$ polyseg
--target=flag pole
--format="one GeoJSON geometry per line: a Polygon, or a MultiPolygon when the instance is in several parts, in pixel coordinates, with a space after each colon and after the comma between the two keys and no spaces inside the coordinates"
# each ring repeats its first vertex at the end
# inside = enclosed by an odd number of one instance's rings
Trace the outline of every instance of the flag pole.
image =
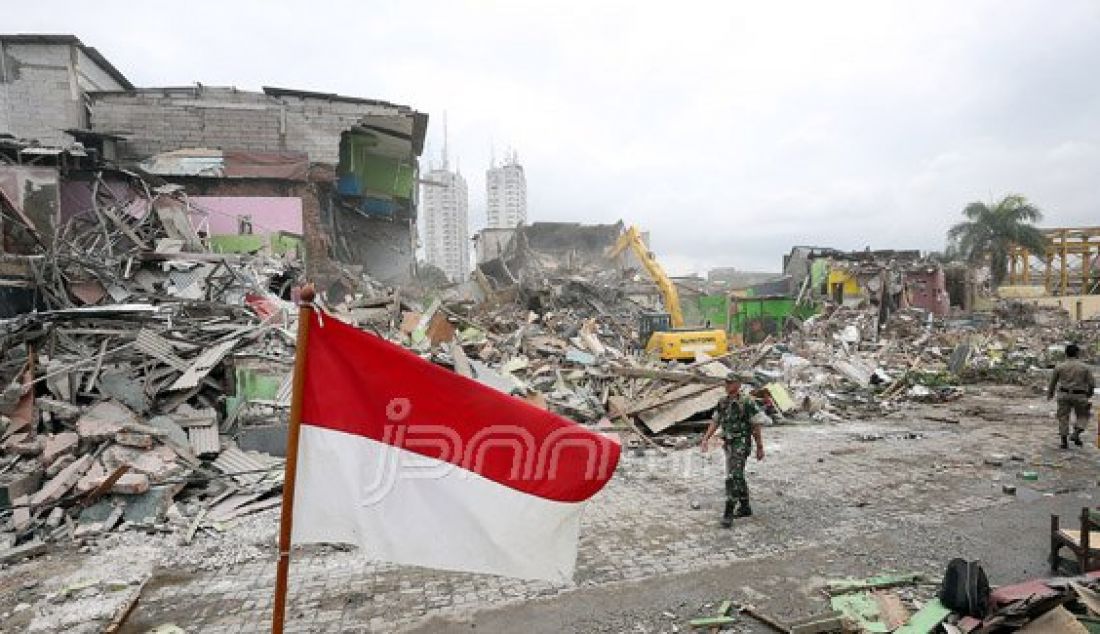
{"type": "Polygon", "coordinates": [[[307,285],[300,290],[298,323],[292,397],[289,419],[288,434],[281,509],[277,572],[272,621],[272,634],[282,634],[284,629],[292,528],[293,509],[302,406],[302,394],[305,378],[305,367],[309,328],[313,314],[314,287],[307,285]]]}

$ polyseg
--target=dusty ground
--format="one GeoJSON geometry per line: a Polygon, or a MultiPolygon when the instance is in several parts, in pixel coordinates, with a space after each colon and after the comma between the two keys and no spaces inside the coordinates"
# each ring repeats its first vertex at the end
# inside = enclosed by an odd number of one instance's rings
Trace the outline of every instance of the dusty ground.
{"type": "MultiPolygon", "coordinates": [[[[922,572],[937,579],[949,559],[958,556],[983,559],[994,584],[1045,575],[1049,512],[1074,514],[1097,494],[1096,447],[1061,452],[1057,447],[1050,405],[1022,387],[976,389],[955,404],[912,406],[874,421],[782,426],[766,430],[767,460],[750,466],[756,516],[726,532],[716,527],[721,501],[721,452],[703,456],[695,449],[626,456],[613,482],[586,508],[575,586],[568,587],[375,564],[334,548],[313,548],[298,552],[291,571],[291,631],[428,631],[667,632],[686,630],[687,619],[708,615],[722,598],[751,603],[784,620],[822,610],[821,581],[847,575],[863,576],[889,571],[922,572]],[[1000,466],[985,465],[984,458],[996,452],[1011,457],[1000,466]],[[1023,469],[1038,471],[1040,480],[1028,484],[1016,478],[1023,469]],[[1001,492],[1005,482],[1020,487],[1016,496],[1001,492]]],[[[228,528],[225,537],[199,536],[191,546],[178,546],[175,536],[117,535],[88,552],[63,551],[0,571],[0,627],[5,631],[94,630],[148,578],[122,632],[141,632],[169,622],[195,632],[264,631],[268,626],[274,571],[275,510],[228,528]]],[[[747,621],[738,629],[756,631],[747,621]]]]}

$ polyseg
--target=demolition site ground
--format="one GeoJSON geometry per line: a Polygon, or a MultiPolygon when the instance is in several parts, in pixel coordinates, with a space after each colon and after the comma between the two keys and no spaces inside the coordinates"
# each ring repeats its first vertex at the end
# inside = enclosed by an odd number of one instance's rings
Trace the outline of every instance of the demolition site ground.
{"type": "MultiPolygon", "coordinates": [[[[968,386],[962,399],[942,404],[906,404],[882,417],[826,423],[795,421],[765,429],[766,460],[749,464],[755,515],[724,531],[718,527],[723,488],[721,451],[702,454],[694,444],[672,449],[651,447],[628,449],[611,483],[585,509],[574,587],[371,563],[349,549],[314,547],[295,549],[291,570],[288,631],[672,632],[689,630],[687,620],[711,615],[726,598],[786,621],[824,611],[828,602],[820,590],[826,580],[891,572],[922,573],[932,583],[905,589],[902,597],[918,603],[932,597],[948,559],[959,557],[981,559],[995,586],[1047,575],[1050,512],[1073,516],[1092,503],[1097,484],[1094,427],[1084,448],[1058,450],[1052,408],[1034,388],[1015,386],[968,386]],[[1037,471],[1038,480],[1021,480],[1022,471],[1037,471]]],[[[99,631],[106,619],[128,603],[134,604],[120,632],[144,632],[169,623],[189,632],[267,631],[274,585],[278,512],[276,507],[244,518],[221,534],[201,533],[185,546],[176,534],[115,533],[90,546],[60,545],[45,556],[0,570],[0,630],[5,631],[99,631]]],[[[769,631],[744,614],[731,631],[769,631]]]]}

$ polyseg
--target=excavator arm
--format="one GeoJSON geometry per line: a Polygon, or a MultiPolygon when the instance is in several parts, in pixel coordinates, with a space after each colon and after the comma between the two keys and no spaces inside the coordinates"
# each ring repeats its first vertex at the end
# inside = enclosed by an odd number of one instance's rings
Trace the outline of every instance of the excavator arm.
{"type": "Polygon", "coordinates": [[[628,246],[632,250],[660,291],[666,310],[669,314],[672,328],[681,328],[685,325],[677,291],[675,285],[647,248],[636,226],[632,226],[619,236],[616,243],[608,252],[608,258],[617,258],[628,246]]]}

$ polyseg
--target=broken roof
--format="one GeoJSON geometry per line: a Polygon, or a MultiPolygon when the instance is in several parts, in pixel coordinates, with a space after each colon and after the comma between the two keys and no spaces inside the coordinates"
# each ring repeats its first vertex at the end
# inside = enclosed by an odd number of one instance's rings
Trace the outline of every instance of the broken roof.
{"type": "Polygon", "coordinates": [[[601,225],[591,225],[568,222],[538,222],[528,225],[521,225],[517,229],[525,238],[528,246],[537,251],[563,251],[572,250],[597,252],[602,255],[603,250],[613,245],[623,230],[623,222],[613,224],[601,225]]]}
{"type": "Polygon", "coordinates": [[[309,180],[309,156],[303,152],[281,151],[252,151],[199,148],[186,148],[154,155],[140,164],[140,169],[146,173],[164,177],[256,178],[302,181],[309,180]]]}

